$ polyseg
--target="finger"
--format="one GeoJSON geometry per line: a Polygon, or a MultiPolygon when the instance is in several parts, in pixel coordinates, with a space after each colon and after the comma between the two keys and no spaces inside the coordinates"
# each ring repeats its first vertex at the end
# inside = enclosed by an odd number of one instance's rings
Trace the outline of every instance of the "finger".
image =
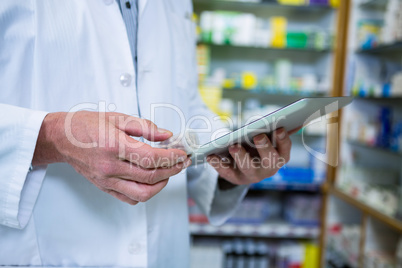
{"type": "Polygon", "coordinates": [[[302,126],[300,126],[288,132],[288,135],[292,135],[292,134],[296,133],[304,127],[302,126]]]}
{"type": "MultiPolygon", "coordinates": [[[[128,161],[144,168],[148,168],[169,167],[181,162],[185,161],[188,157],[186,152],[182,150],[176,149],[164,149],[151,147],[150,145],[138,141],[132,142],[126,142],[123,140],[123,146],[124,150],[120,150],[118,158],[123,159],[128,161]]],[[[122,139],[126,139],[127,139],[126,137],[122,139]]],[[[122,138],[118,138],[121,140],[122,138]]]]}
{"type": "Polygon", "coordinates": [[[238,144],[229,147],[229,152],[235,162],[235,168],[237,168],[240,172],[245,174],[246,176],[252,178],[255,174],[254,170],[255,172],[250,154],[246,151],[244,147],[238,144]]]}
{"type": "Polygon", "coordinates": [[[113,190],[107,190],[106,192],[116,198],[120,200],[121,201],[122,201],[131,205],[135,205],[138,204],[138,201],[133,200],[129,198],[123,194],[120,193],[113,190]]]}
{"type": "Polygon", "coordinates": [[[279,156],[284,158],[286,164],[290,159],[290,154],[292,143],[290,138],[288,134],[285,129],[282,128],[276,131],[275,130],[274,137],[275,138],[277,145],[277,150],[279,154],[279,156]]]}
{"type": "Polygon", "coordinates": [[[168,179],[164,180],[152,185],[139,183],[134,181],[130,181],[122,179],[119,179],[113,186],[112,190],[124,195],[133,200],[140,202],[146,202],[162,190],[168,183],[168,179]]]}
{"type": "Polygon", "coordinates": [[[242,181],[241,178],[239,171],[233,168],[229,161],[221,158],[215,155],[211,155],[207,157],[207,162],[218,172],[221,177],[230,182],[237,185],[247,184],[247,182],[242,181]]]}
{"type": "Polygon", "coordinates": [[[131,116],[125,115],[124,116],[120,116],[117,125],[119,129],[132,136],[141,137],[141,136],[150,141],[161,141],[165,140],[169,138],[173,135],[170,131],[163,129],[157,127],[152,121],[131,116]]]}
{"type": "Polygon", "coordinates": [[[266,134],[261,134],[259,135],[254,137],[253,140],[256,147],[261,160],[261,167],[265,169],[275,169],[274,163],[278,162],[277,159],[279,156],[279,154],[272,144],[270,140],[266,134]]]}
{"type": "Polygon", "coordinates": [[[171,167],[167,168],[145,169],[126,162],[124,168],[121,173],[116,176],[124,179],[152,185],[178,174],[184,169],[191,165],[191,159],[187,159],[185,162],[179,163],[171,167]]]}

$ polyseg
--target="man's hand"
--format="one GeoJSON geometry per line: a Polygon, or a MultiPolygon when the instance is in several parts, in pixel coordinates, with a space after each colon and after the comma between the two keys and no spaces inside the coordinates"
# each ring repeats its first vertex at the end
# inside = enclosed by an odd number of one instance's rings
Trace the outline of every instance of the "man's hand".
{"type": "Polygon", "coordinates": [[[262,134],[258,135],[253,138],[254,146],[256,154],[252,154],[239,144],[229,147],[229,152],[233,160],[223,159],[217,155],[212,155],[207,158],[208,163],[212,165],[217,171],[220,177],[227,181],[229,185],[223,181],[220,181],[220,188],[225,189],[231,188],[230,183],[236,185],[242,185],[256,183],[277,173],[278,170],[290,160],[291,141],[289,135],[297,130],[288,133],[283,129],[278,129],[273,135],[274,146],[266,134],[262,134]]]}
{"type": "Polygon", "coordinates": [[[60,162],[67,162],[78,172],[103,191],[127,203],[134,205],[140,202],[145,202],[162,190],[167,185],[169,177],[179,173],[192,163],[184,151],[175,149],[159,149],[131,138],[130,136],[143,137],[150,141],[162,141],[171,137],[172,133],[166,130],[160,129],[150,121],[118,113],[104,113],[81,111],[74,113],[52,113],[47,115],[42,124],[38,138],[33,160],[33,166],[60,162]]]}

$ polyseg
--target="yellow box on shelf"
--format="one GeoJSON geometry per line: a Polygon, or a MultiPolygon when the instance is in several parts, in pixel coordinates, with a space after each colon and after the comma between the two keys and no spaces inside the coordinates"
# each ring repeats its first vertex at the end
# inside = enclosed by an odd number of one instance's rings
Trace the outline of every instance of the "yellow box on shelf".
{"type": "Polygon", "coordinates": [[[230,119],[232,115],[232,111],[226,109],[222,110],[221,106],[223,90],[221,87],[217,86],[205,85],[199,86],[199,90],[202,100],[211,111],[219,116],[224,121],[230,119]]]}
{"type": "Polygon", "coordinates": [[[286,39],[287,19],[284,17],[272,17],[270,21],[272,36],[272,42],[271,46],[275,48],[285,48],[286,46],[286,39]]]}
{"type": "Polygon", "coordinates": [[[199,87],[199,90],[202,100],[211,111],[217,114],[220,112],[219,105],[222,98],[222,88],[217,86],[213,86],[203,85],[199,87]]]}
{"type": "Polygon", "coordinates": [[[330,0],[330,6],[332,6],[334,8],[338,8],[340,5],[340,1],[342,0],[330,0]]]}
{"type": "Polygon", "coordinates": [[[256,74],[252,72],[243,72],[242,75],[241,84],[242,82],[242,88],[246,90],[250,90],[256,88],[258,83],[258,79],[256,74]]]}
{"type": "Polygon", "coordinates": [[[210,50],[209,46],[201,44],[199,44],[198,46],[197,44],[196,54],[197,60],[197,64],[198,80],[199,84],[204,84],[208,76],[210,67],[210,50]]]}
{"type": "Polygon", "coordinates": [[[279,3],[283,5],[304,5],[306,4],[306,0],[278,0],[279,3]]]}
{"type": "Polygon", "coordinates": [[[304,262],[302,268],[318,268],[319,266],[319,261],[318,263],[319,257],[319,249],[317,245],[313,243],[306,243],[305,246],[305,257],[304,262]]]}
{"type": "Polygon", "coordinates": [[[236,84],[235,80],[234,79],[226,78],[225,80],[224,78],[223,84],[223,88],[228,89],[230,89],[235,88],[236,84]]]}

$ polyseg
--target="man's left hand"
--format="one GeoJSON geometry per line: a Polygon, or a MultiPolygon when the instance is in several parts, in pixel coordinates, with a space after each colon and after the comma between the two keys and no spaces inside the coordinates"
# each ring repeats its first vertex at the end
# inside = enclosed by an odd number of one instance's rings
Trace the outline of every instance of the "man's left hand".
{"type": "MultiPolygon", "coordinates": [[[[220,177],[235,185],[242,185],[256,183],[266,178],[271,177],[277,173],[279,169],[285,165],[290,159],[290,152],[292,143],[288,132],[283,128],[275,131],[272,136],[272,142],[265,133],[253,137],[254,147],[258,153],[258,156],[252,155],[242,146],[238,144],[229,147],[229,152],[232,158],[231,161],[222,158],[216,155],[212,155],[207,158],[208,163],[212,165],[217,171],[220,177]]],[[[292,133],[299,129],[291,132],[292,133]]]]}

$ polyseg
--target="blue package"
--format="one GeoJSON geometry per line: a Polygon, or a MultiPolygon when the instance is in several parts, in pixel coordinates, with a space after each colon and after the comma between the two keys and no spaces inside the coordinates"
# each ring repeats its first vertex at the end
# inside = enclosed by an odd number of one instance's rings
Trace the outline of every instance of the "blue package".
{"type": "Polygon", "coordinates": [[[380,127],[379,134],[377,138],[377,146],[385,148],[390,148],[391,144],[392,124],[392,112],[391,108],[387,107],[381,107],[380,109],[380,113],[379,117],[380,127]]]}
{"type": "Polygon", "coordinates": [[[389,83],[385,83],[383,86],[383,91],[382,93],[383,97],[390,97],[391,95],[391,84],[389,83]]]}
{"type": "Polygon", "coordinates": [[[392,132],[391,145],[391,150],[397,152],[401,151],[402,149],[400,146],[400,140],[402,137],[402,121],[400,121],[395,124],[392,132]]]}

